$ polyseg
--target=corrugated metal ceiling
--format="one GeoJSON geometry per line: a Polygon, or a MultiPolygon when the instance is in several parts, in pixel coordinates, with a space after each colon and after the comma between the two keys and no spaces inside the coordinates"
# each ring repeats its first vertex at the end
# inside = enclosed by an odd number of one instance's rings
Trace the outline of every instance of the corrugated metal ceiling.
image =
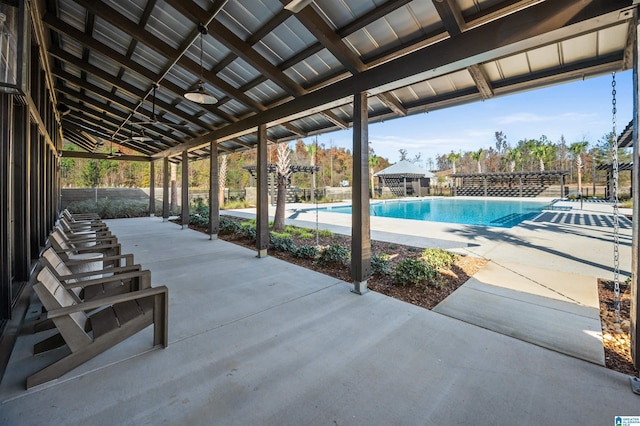
{"type": "Polygon", "coordinates": [[[384,120],[628,68],[629,24],[636,19],[632,0],[339,0],[315,0],[296,15],[283,8],[289,0],[201,0],[197,1],[175,0],[61,0],[42,2],[43,22],[50,36],[50,61],[56,83],[56,97],[72,109],[63,119],[63,133],[74,132],[74,141],[90,152],[102,138],[157,158],[176,155],[187,148],[194,157],[207,156],[208,142],[215,138],[221,152],[249,149],[256,143],[255,131],[258,124],[267,124],[270,142],[279,142],[351,126],[352,117],[351,96],[356,91],[369,91],[369,120],[384,120]],[[196,105],[182,97],[185,91],[195,89],[201,77],[207,91],[219,99],[215,105],[196,105]],[[143,129],[159,142],[130,141],[131,128],[135,134],[143,129]],[[200,70],[199,22],[207,25],[208,33],[202,37],[204,71],[200,70]],[[93,138],[76,135],[79,121],[93,138]],[[153,87],[157,83],[155,110],[157,120],[149,125],[154,108],[153,87]]]}

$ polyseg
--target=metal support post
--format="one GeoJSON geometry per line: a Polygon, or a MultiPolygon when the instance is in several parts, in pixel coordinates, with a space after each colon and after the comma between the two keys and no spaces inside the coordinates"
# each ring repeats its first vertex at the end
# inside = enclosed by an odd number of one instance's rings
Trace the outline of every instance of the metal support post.
{"type": "Polygon", "coordinates": [[[188,228],[189,222],[189,190],[188,186],[189,182],[189,172],[188,151],[184,150],[182,153],[182,179],[181,194],[182,198],[181,205],[181,221],[182,229],[188,228]]]}
{"type": "Polygon", "coordinates": [[[155,214],[155,163],[153,160],[149,162],[149,179],[150,183],[149,190],[149,216],[154,218],[155,214]]]}
{"type": "Polygon", "coordinates": [[[165,157],[163,163],[163,208],[162,212],[163,217],[163,221],[168,221],[169,215],[169,161],[168,157],[165,157]]]}
{"type": "Polygon", "coordinates": [[[209,235],[211,241],[218,238],[220,218],[219,183],[218,157],[217,152],[217,142],[215,139],[210,142],[210,177],[209,200],[209,235]]]}
{"type": "Polygon", "coordinates": [[[257,201],[256,224],[256,247],[259,258],[266,257],[269,244],[268,213],[268,183],[267,172],[268,168],[267,159],[267,138],[266,125],[259,125],[258,130],[257,159],[256,181],[257,179],[257,201]]]}
{"type": "Polygon", "coordinates": [[[368,183],[369,169],[368,122],[367,106],[368,102],[367,93],[356,93],[354,97],[353,144],[353,179],[352,202],[352,246],[351,267],[354,286],[353,292],[360,295],[368,292],[367,281],[371,274],[371,252],[369,198],[368,183]]]}

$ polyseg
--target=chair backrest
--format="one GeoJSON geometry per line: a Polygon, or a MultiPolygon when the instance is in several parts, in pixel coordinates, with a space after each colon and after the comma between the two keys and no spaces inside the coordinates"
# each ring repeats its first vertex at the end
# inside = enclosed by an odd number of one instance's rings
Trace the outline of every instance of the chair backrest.
{"type": "MultiPolygon", "coordinates": [[[[59,223],[62,228],[64,232],[74,232],[70,224],[73,222],[69,220],[64,216],[59,219],[59,223]]],[[[80,231],[85,230],[90,231],[91,227],[90,223],[80,227],[80,231]]],[[[77,223],[76,225],[75,224],[76,228],[78,227],[77,223]]]]}
{"type": "MultiPolygon", "coordinates": [[[[55,229],[49,236],[49,240],[52,246],[56,252],[61,252],[65,250],[73,250],[74,248],[67,241],[63,234],[59,232],[59,230],[55,229]]],[[[61,253],[61,257],[64,258],[68,257],[68,254],[61,253]]]]}
{"type": "Polygon", "coordinates": [[[74,222],[74,220],[71,214],[68,209],[64,209],[61,216],[62,218],[66,218],[69,222],[74,222]]]}
{"type": "MultiPolygon", "coordinates": [[[[43,267],[46,266],[52,270],[56,275],[56,277],[73,275],[73,272],[66,264],[57,254],[52,247],[50,247],[44,251],[41,257],[41,263],[43,267]]],[[[80,296],[81,287],[73,288],[73,292],[76,296],[80,296]]],[[[67,282],[74,283],[78,281],[75,279],[68,279],[70,280],[67,282]]]]}
{"type": "Polygon", "coordinates": [[[56,225],[53,230],[58,230],[60,235],[64,238],[67,243],[73,245],[73,247],[89,247],[97,245],[95,241],[88,241],[80,243],[74,243],[70,235],[74,238],[87,239],[96,238],[96,232],[89,230],[82,230],[76,231],[74,235],[64,230],[60,225],[56,225]]]}
{"type": "MultiPolygon", "coordinates": [[[[38,274],[38,281],[33,287],[42,304],[47,311],[52,311],[59,308],[76,305],[77,301],[70,293],[60,282],[46,265],[38,274]]],[[[73,352],[89,344],[92,340],[90,336],[85,332],[85,328],[88,317],[85,312],[76,312],[65,316],[57,317],[52,319],[57,328],[72,352],[73,352]]]]}

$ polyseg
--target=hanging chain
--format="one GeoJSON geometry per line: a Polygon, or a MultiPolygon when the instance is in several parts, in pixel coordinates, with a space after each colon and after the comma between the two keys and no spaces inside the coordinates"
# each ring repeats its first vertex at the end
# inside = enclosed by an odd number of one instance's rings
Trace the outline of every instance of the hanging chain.
{"type": "Polygon", "coordinates": [[[611,143],[613,166],[613,212],[614,234],[614,301],[615,317],[616,323],[620,323],[620,303],[619,262],[620,264],[619,255],[619,191],[618,183],[619,167],[616,124],[616,115],[617,111],[616,102],[616,88],[615,71],[612,76],[612,130],[611,143]]]}

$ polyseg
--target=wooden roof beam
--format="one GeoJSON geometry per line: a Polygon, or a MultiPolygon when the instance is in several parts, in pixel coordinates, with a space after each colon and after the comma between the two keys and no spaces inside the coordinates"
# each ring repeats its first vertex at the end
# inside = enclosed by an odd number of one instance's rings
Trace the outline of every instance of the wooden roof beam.
{"type": "Polygon", "coordinates": [[[206,69],[202,71],[199,64],[185,56],[182,56],[182,52],[174,48],[151,33],[145,30],[103,2],[98,0],[75,0],[89,11],[94,13],[117,28],[127,33],[145,45],[159,53],[169,60],[174,61],[198,76],[202,73],[202,78],[218,88],[218,89],[253,109],[260,111],[266,109],[260,103],[256,101],[206,69]]]}
{"type": "MultiPolygon", "coordinates": [[[[355,75],[364,71],[368,68],[355,53],[346,45],[341,37],[333,31],[320,15],[311,7],[306,7],[294,16],[317,38],[321,45],[331,52],[334,57],[350,72],[355,75]]],[[[280,0],[283,5],[287,4],[289,0],[280,0]]]]}
{"type": "Polygon", "coordinates": [[[484,100],[494,97],[494,91],[490,81],[488,77],[480,65],[475,64],[468,67],[467,66],[467,70],[471,76],[475,83],[475,84],[484,100]]]}
{"type": "Polygon", "coordinates": [[[344,130],[348,129],[349,128],[349,124],[345,121],[343,120],[334,113],[328,110],[324,111],[321,111],[319,114],[340,128],[344,130]]]}
{"type": "Polygon", "coordinates": [[[445,29],[452,38],[462,33],[466,28],[466,23],[460,9],[455,1],[456,0],[433,0],[433,4],[440,17],[445,29]]]}
{"type": "MultiPolygon", "coordinates": [[[[109,58],[128,70],[142,76],[152,82],[156,82],[160,80],[160,75],[156,74],[148,69],[142,66],[128,57],[116,51],[92,38],[51,14],[47,14],[42,18],[45,25],[54,31],[67,36],[101,54],[109,58]]],[[[237,122],[235,118],[213,106],[209,105],[202,105],[200,106],[228,122],[237,122]]],[[[168,80],[162,80],[163,87],[181,97],[184,93],[184,89],[172,83],[168,80]]]]}
{"type": "Polygon", "coordinates": [[[377,95],[378,99],[383,103],[390,109],[397,114],[401,116],[407,116],[407,109],[398,101],[396,97],[389,92],[385,92],[377,95]]]}

